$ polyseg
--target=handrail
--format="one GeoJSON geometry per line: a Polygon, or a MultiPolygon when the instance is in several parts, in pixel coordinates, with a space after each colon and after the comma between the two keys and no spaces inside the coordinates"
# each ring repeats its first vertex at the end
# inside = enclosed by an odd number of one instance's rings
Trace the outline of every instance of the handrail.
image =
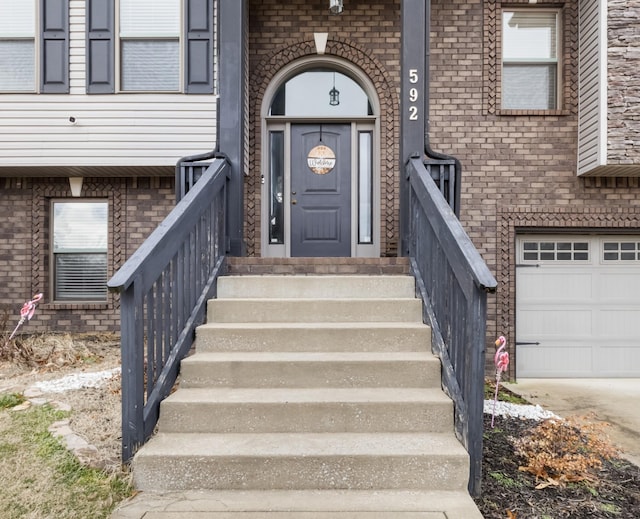
{"type": "Polygon", "coordinates": [[[128,461],[136,451],[151,435],[158,420],[160,401],[170,393],[177,377],[179,363],[193,345],[196,327],[204,321],[207,300],[215,296],[217,278],[224,268],[227,241],[226,232],[227,190],[229,162],[217,157],[165,219],[107,283],[109,290],[120,293],[121,317],[122,385],[122,461],[128,461]]]}
{"type": "Polygon", "coordinates": [[[481,477],[484,385],[484,358],[486,334],[486,294],[496,290],[497,283],[432,178],[421,158],[411,158],[406,167],[407,179],[409,183],[409,253],[413,272],[417,280],[417,291],[424,304],[424,321],[432,327],[432,350],[441,359],[444,389],[454,402],[454,420],[456,434],[470,455],[469,493],[479,495],[481,477]]]}
{"type": "Polygon", "coordinates": [[[227,156],[216,149],[208,152],[181,158],[177,163],[175,170],[175,181],[176,203],[182,199],[207,169],[211,164],[211,159],[227,159],[227,156]]]}
{"type": "Polygon", "coordinates": [[[460,217],[461,172],[461,163],[457,158],[433,151],[427,144],[425,152],[427,157],[424,164],[441,193],[452,209],[456,217],[460,217]]]}

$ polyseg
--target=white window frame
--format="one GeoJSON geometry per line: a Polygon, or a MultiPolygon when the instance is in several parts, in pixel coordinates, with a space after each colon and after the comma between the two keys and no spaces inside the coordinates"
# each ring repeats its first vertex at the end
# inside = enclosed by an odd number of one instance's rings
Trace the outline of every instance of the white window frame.
{"type": "MultiPolygon", "coordinates": [[[[31,36],[11,35],[0,34],[0,40],[12,42],[25,41],[32,41],[34,50],[33,61],[33,83],[30,89],[8,90],[0,89],[0,93],[39,93],[39,87],[40,83],[39,79],[40,65],[40,46],[38,43],[38,36],[40,33],[39,21],[40,17],[39,15],[40,3],[36,0],[31,0],[34,5],[34,23],[33,27],[34,31],[31,36]]],[[[21,0],[21,2],[26,2],[29,0],[21,0]]]]}
{"type": "Polygon", "coordinates": [[[154,34],[150,33],[144,36],[121,36],[121,0],[116,0],[115,32],[116,52],[115,51],[116,91],[119,93],[154,93],[165,94],[184,93],[184,61],[183,57],[184,33],[184,25],[183,15],[184,5],[183,0],[177,0],[180,19],[178,23],[179,28],[177,37],[159,33],[154,34]],[[123,81],[123,61],[122,56],[123,48],[122,41],[175,41],[177,40],[178,44],[178,66],[177,89],[173,90],[125,90],[122,85],[123,81]]]}
{"type": "Polygon", "coordinates": [[[611,236],[601,240],[601,263],[607,265],[618,264],[622,265],[637,264],[640,260],[640,237],[635,238],[611,236]],[[614,246],[614,248],[609,247],[614,246]]]}
{"type": "Polygon", "coordinates": [[[501,62],[501,76],[502,80],[501,91],[501,107],[502,111],[519,110],[551,111],[560,110],[562,106],[562,74],[561,59],[563,46],[562,27],[562,9],[529,7],[530,8],[503,8],[501,12],[500,23],[500,28],[502,35],[501,62]],[[551,13],[555,15],[556,19],[556,41],[555,58],[511,59],[505,58],[506,38],[504,31],[504,21],[506,13],[521,13],[525,14],[532,13],[551,13]],[[556,73],[556,84],[555,107],[526,108],[510,107],[505,106],[505,66],[516,65],[549,65],[551,64],[555,65],[556,73]]]}
{"type": "Polygon", "coordinates": [[[51,220],[50,227],[51,244],[50,251],[50,269],[51,275],[50,300],[56,303],[105,303],[107,300],[107,290],[106,285],[108,278],[108,259],[109,221],[110,204],[107,199],[89,199],[76,198],[72,199],[55,199],[51,200],[50,209],[51,220]],[[94,204],[106,204],[107,208],[107,213],[104,232],[106,233],[106,242],[105,247],[89,247],[81,249],[65,249],[57,250],[54,242],[56,227],[55,208],[56,204],[75,204],[73,203],[94,204]],[[105,264],[104,293],[103,297],[93,297],[93,295],[75,297],[59,297],[57,287],[58,281],[57,257],[63,255],[73,255],[76,254],[97,254],[104,255],[105,264]]]}
{"type": "Polygon", "coordinates": [[[591,240],[585,237],[579,237],[569,236],[565,237],[538,235],[523,236],[520,237],[519,246],[519,263],[526,264],[540,264],[544,263],[559,264],[589,264],[593,262],[593,253],[591,240]],[[587,258],[580,257],[586,254],[587,258]],[[582,247],[586,244],[586,248],[582,247]]]}

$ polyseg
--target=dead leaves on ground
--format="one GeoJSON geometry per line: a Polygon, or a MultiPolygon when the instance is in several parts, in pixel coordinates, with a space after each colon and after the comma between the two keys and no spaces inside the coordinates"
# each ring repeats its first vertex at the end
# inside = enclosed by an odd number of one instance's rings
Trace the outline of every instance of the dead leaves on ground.
{"type": "Polygon", "coordinates": [[[543,421],[522,437],[513,440],[516,452],[525,462],[518,470],[534,475],[537,483],[535,489],[542,489],[552,486],[562,487],[568,484],[582,481],[597,482],[597,472],[602,465],[603,460],[609,460],[618,455],[618,451],[611,445],[603,430],[609,425],[593,421],[593,417],[576,417],[565,419],[550,419],[543,421]]]}

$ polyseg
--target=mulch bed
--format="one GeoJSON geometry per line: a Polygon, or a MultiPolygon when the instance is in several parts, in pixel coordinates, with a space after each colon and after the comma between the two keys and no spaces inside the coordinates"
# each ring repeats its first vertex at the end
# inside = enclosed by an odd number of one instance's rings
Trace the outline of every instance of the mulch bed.
{"type": "Polygon", "coordinates": [[[538,483],[534,475],[518,470],[524,462],[515,455],[512,439],[521,437],[540,422],[507,417],[495,417],[495,427],[491,429],[491,415],[484,415],[484,429],[482,494],[475,502],[486,519],[552,519],[569,518],[574,519],[599,518],[640,519],[640,469],[626,460],[618,458],[603,462],[602,468],[593,482],[570,483],[563,486],[551,486],[541,489],[535,488],[538,483]]]}

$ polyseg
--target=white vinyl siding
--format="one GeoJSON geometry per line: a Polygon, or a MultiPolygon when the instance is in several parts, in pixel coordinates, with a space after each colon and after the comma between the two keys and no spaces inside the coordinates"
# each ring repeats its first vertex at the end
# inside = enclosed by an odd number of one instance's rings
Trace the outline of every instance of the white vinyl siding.
{"type": "Polygon", "coordinates": [[[123,93],[116,95],[86,95],[86,65],[85,0],[70,0],[70,95],[57,95],[22,93],[3,94],[0,98],[0,163],[4,167],[76,167],[89,166],[106,168],[101,174],[108,173],[110,167],[145,166],[164,166],[172,169],[179,158],[212,149],[216,141],[216,97],[212,95],[139,94],[123,93]],[[75,117],[75,124],[70,124],[69,117],[75,117]]]}
{"type": "Polygon", "coordinates": [[[31,95],[8,95],[0,97],[0,163],[4,166],[173,166],[180,157],[210,150],[215,142],[215,96],[178,96],[170,94],[120,94],[112,95],[38,96],[36,104],[31,95]],[[70,115],[76,119],[75,125],[69,122],[70,115]]]}
{"type": "Polygon", "coordinates": [[[559,12],[535,9],[503,10],[502,41],[502,108],[509,110],[545,110],[556,109],[558,105],[558,92],[559,70],[558,64],[559,30],[559,12]]]}
{"type": "Polygon", "coordinates": [[[516,374],[518,378],[540,377],[640,377],[640,307],[637,302],[640,291],[640,236],[569,236],[565,235],[547,236],[532,235],[519,237],[516,274],[516,374]]]}
{"type": "Polygon", "coordinates": [[[105,301],[107,296],[106,285],[107,275],[108,211],[108,202],[99,201],[54,201],[52,205],[53,237],[52,251],[53,255],[53,271],[54,301],[105,301]]]}
{"type": "Polygon", "coordinates": [[[86,12],[84,0],[70,0],[70,54],[69,58],[70,88],[70,94],[84,94],[86,90],[85,84],[86,74],[85,76],[86,48],[85,17],[86,12]]]}

